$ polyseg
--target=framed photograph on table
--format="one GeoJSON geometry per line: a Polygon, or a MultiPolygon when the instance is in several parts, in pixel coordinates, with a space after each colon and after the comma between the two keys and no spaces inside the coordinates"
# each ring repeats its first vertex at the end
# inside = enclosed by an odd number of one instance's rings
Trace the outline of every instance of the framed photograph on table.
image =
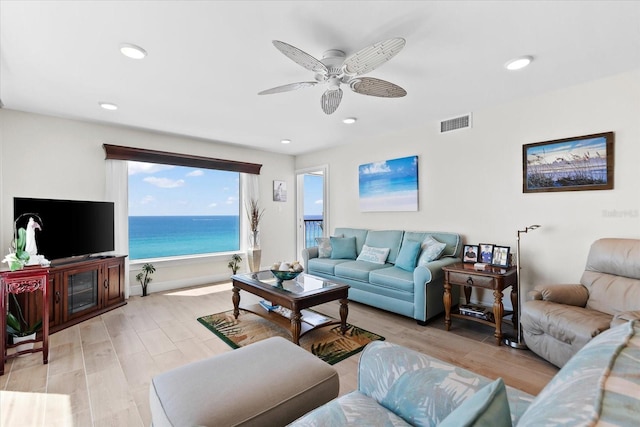
{"type": "Polygon", "coordinates": [[[463,262],[466,263],[476,263],[478,260],[479,247],[476,245],[464,245],[463,252],[463,262]]]}
{"type": "Polygon", "coordinates": [[[496,245],[493,249],[492,261],[491,264],[495,266],[506,268],[509,267],[509,257],[510,247],[500,246],[496,245]]]}
{"type": "Polygon", "coordinates": [[[487,264],[491,264],[492,262],[494,245],[492,244],[481,243],[479,246],[480,250],[478,262],[484,263],[487,264]]]}

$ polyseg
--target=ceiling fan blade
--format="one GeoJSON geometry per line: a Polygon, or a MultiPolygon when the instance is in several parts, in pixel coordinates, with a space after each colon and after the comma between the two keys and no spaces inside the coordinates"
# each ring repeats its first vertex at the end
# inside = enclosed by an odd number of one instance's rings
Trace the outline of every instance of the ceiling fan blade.
{"type": "Polygon", "coordinates": [[[338,88],[339,89],[332,90],[330,89],[324,92],[322,96],[321,101],[322,110],[327,114],[331,114],[336,111],[341,101],[343,93],[342,89],[338,88]]]}
{"type": "Polygon", "coordinates": [[[286,56],[303,67],[311,71],[318,73],[328,73],[327,67],[321,62],[305,52],[293,46],[278,40],[273,40],[273,45],[286,56]]]}
{"type": "Polygon", "coordinates": [[[389,60],[402,50],[406,42],[404,38],[394,38],[376,43],[357,52],[346,59],[343,64],[343,69],[346,74],[351,75],[361,75],[371,71],[389,60]]]}
{"type": "Polygon", "coordinates": [[[355,92],[360,94],[372,96],[391,98],[403,97],[407,94],[406,90],[399,86],[384,80],[366,77],[362,77],[353,80],[350,84],[351,89],[355,92]]]}
{"type": "Polygon", "coordinates": [[[319,82],[297,82],[276,87],[259,92],[258,95],[263,95],[279,93],[291,91],[300,89],[308,87],[314,86],[319,82]]]}

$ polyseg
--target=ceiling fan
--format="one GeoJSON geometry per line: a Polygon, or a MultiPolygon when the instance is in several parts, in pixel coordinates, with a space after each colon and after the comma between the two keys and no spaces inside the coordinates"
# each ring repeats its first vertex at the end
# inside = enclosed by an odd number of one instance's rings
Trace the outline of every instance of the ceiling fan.
{"type": "Polygon", "coordinates": [[[327,84],[328,88],[323,94],[321,100],[322,110],[327,114],[332,114],[339,107],[343,93],[341,84],[348,85],[352,91],[365,95],[392,98],[403,97],[408,93],[399,86],[384,80],[370,77],[359,77],[362,75],[372,71],[399,53],[405,45],[406,41],[402,38],[392,38],[374,44],[359,51],[345,59],[346,55],[343,51],[333,49],[325,52],[321,61],[293,46],[278,40],[273,41],[274,46],[286,56],[301,66],[315,73],[314,77],[315,81],[311,81],[292,83],[265,90],[257,94],[262,95],[280,93],[315,86],[319,84],[327,84]]]}

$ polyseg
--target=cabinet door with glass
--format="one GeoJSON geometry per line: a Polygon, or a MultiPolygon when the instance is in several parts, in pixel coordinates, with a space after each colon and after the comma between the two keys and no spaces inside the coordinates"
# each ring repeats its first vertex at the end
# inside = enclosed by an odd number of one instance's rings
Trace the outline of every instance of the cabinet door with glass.
{"type": "Polygon", "coordinates": [[[62,282],[66,287],[63,300],[63,321],[65,322],[84,315],[93,311],[97,311],[100,307],[99,281],[101,277],[101,266],[98,264],[92,264],[68,270],[63,272],[63,278],[62,282]]]}

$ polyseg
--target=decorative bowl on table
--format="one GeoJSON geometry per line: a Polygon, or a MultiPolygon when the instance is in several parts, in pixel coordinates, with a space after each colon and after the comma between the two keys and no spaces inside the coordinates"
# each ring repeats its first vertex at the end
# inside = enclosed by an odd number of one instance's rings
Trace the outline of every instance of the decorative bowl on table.
{"type": "Polygon", "coordinates": [[[276,277],[278,285],[281,286],[283,281],[286,280],[291,280],[296,278],[302,271],[279,270],[271,269],[272,274],[276,277]]]}

